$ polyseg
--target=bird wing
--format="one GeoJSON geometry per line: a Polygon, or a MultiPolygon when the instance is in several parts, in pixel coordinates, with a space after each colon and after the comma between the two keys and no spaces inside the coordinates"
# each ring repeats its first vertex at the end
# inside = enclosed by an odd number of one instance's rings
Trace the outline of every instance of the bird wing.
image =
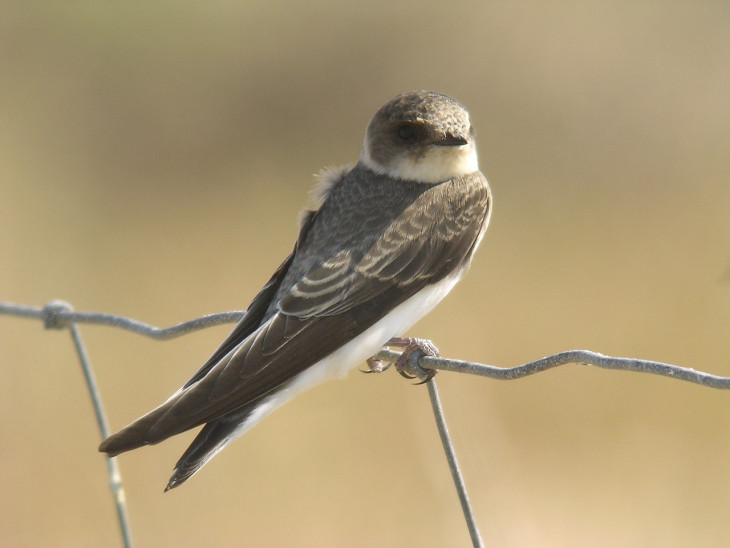
{"type": "Polygon", "coordinates": [[[296,254],[297,249],[310,227],[315,216],[316,211],[307,211],[302,219],[300,231],[294,250],[282,263],[249,305],[244,316],[217,349],[191,378],[183,385],[183,390],[194,384],[204,377],[212,368],[232,350],[240,344],[261,325],[272,302],[296,254]]]}
{"type": "Polygon", "coordinates": [[[404,288],[411,287],[410,296],[426,285],[440,280],[471,254],[481,232],[489,209],[490,196],[488,186],[470,184],[469,178],[484,178],[480,173],[474,173],[434,187],[422,195],[388,226],[381,236],[360,260],[356,260],[350,250],[340,252],[306,274],[279,302],[280,313],[301,318],[337,315],[362,305],[384,293],[392,286],[404,288]]]}
{"type": "MultiPolygon", "coordinates": [[[[148,443],[156,443],[171,436],[250,406],[370,327],[398,305],[428,285],[439,281],[458,268],[466,267],[482,233],[490,207],[489,189],[481,174],[474,173],[429,188],[398,215],[359,259],[350,251],[342,251],[309,269],[278,301],[278,311],[249,335],[241,324],[213,356],[220,359],[208,362],[188,383],[185,389],[102,444],[101,450],[114,454],[148,443]],[[116,437],[120,438],[119,444],[109,441],[116,437]],[[132,438],[144,438],[132,445],[132,438]]],[[[281,284],[282,273],[277,277],[272,286],[281,284]]]]}

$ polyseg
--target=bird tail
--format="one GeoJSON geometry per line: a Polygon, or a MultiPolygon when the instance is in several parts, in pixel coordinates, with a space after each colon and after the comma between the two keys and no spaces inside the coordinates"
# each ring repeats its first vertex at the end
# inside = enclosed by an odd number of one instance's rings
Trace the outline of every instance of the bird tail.
{"type": "Polygon", "coordinates": [[[112,457],[131,450],[147,445],[152,445],[197,426],[202,423],[192,421],[186,422],[175,418],[173,410],[179,399],[179,393],[176,393],[164,403],[107,438],[100,445],[98,450],[107,454],[112,457]]]}
{"type": "Polygon", "coordinates": [[[111,435],[102,442],[98,449],[101,452],[106,453],[111,457],[116,456],[120,454],[143,446],[157,443],[175,434],[167,432],[163,435],[153,435],[154,427],[158,422],[161,414],[155,409],[122,429],[116,433],[111,435]]]}
{"type": "Polygon", "coordinates": [[[247,409],[232,415],[226,416],[205,425],[188,448],[175,465],[174,472],[165,489],[167,491],[179,486],[190,478],[198,471],[213,457],[245,430],[245,422],[251,411],[247,409]]]}

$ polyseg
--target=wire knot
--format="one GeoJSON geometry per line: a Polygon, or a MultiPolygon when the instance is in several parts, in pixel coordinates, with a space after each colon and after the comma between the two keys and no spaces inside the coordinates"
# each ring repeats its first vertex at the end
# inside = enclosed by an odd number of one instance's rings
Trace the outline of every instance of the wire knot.
{"type": "Polygon", "coordinates": [[[67,327],[71,324],[68,314],[74,311],[69,303],[59,300],[54,300],[49,302],[43,307],[42,314],[45,329],[62,329],[67,327]]]}

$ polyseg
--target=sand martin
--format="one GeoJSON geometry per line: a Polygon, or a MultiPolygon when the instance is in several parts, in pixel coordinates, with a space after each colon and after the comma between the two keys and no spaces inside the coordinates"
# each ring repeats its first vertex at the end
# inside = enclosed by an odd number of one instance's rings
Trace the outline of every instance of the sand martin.
{"type": "Polygon", "coordinates": [[[473,131],[467,111],[456,101],[439,93],[416,91],[399,95],[379,109],[368,125],[359,161],[353,166],[327,172],[321,179],[317,206],[302,215],[300,232],[293,250],[253,300],[246,313],[223,343],[193,376],[164,403],[105,440],[98,450],[113,455],[160,441],[193,428],[204,425],[176,465],[166,491],[185,482],[225,446],[297,394],[329,378],[344,375],[390,342],[400,344],[406,339],[395,339],[432,309],[448,293],[465,272],[486,229],[491,210],[491,193],[485,177],[479,172],[473,131]]]}

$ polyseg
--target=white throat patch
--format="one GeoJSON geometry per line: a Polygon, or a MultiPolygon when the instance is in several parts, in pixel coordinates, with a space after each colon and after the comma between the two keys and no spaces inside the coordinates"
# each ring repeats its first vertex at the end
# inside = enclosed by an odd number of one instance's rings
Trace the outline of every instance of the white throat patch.
{"type": "Polygon", "coordinates": [[[477,155],[473,143],[461,146],[443,146],[431,145],[425,155],[415,158],[404,155],[394,160],[394,165],[385,167],[378,164],[370,157],[367,146],[363,147],[360,161],[366,166],[375,172],[388,175],[394,178],[430,183],[437,183],[478,171],[478,164],[477,155]]]}

